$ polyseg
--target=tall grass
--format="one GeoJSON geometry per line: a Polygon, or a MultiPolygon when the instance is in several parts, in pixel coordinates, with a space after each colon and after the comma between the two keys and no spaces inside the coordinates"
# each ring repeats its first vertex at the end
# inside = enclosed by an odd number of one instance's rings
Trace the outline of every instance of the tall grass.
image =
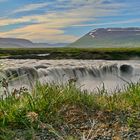
{"type": "Polygon", "coordinates": [[[33,139],[36,133],[40,131],[46,130],[46,132],[55,137],[59,139],[75,139],[75,135],[69,136],[67,132],[66,137],[62,132],[67,130],[60,130],[61,126],[68,124],[72,117],[75,119],[79,117],[83,120],[85,112],[89,118],[93,118],[98,120],[103,119],[96,116],[97,112],[108,112],[108,114],[116,114],[119,118],[121,123],[126,125],[129,127],[139,127],[137,123],[139,121],[139,117],[137,117],[140,113],[140,83],[134,84],[132,83],[128,85],[124,91],[119,93],[115,93],[110,96],[103,92],[103,90],[97,94],[95,93],[89,93],[85,91],[83,92],[76,88],[72,82],[71,84],[64,86],[60,86],[52,84],[48,84],[44,85],[37,84],[32,93],[28,92],[25,88],[20,89],[20,91],[16,91],[4,99],[1,99],[0,104],[0,139],[13,139],[17,134],[16,132],[19,130],[27,133],[23,134],[23,136],[26,139],[33,139]],[[78,112],[77,114],[74,112],[78,112]],[[67,112],[70,111],[70,113],[67,112]]]}

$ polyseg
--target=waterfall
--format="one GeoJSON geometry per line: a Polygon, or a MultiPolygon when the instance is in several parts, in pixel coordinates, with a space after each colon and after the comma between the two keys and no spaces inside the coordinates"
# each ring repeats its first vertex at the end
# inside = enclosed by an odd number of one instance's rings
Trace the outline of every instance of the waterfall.
{"type": "Polygon", "coordinates": [[[75,79],[76,85],[77,87],[81,87],[81,90],[88,90],[90,91],[95,90],[95,92],[97,88],[101,88],[104,84],[107,90],[113,91],[114,89],[119,88],[117,89],[122,88],[123,85],[131,81],[136,82],[139,80],[140,76],[140,65],[139,61],[117,61],[95,60],[10,60],[6,59],[8,60],[0,60],[0,63],[3,64],[1,69],[0,74],[1,79],[4,78],[8,79],[9,85],[9,89],[12,90],[15,88],[19,88],[24,86],[28,88],[28,89],[32,89],[37,81],[39,81],[43,84],[48,83],[65,84],[69,82],[70,79],[75,79]]]}

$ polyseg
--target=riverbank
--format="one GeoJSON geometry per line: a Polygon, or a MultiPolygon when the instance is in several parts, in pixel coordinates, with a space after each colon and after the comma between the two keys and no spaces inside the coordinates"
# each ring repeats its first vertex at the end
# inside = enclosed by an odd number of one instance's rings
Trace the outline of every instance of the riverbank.
{"type": "Polygon", "coordinates": [[[80,139],[85,140],[94,139],[92,140],[106,139],[110,140],[133,139],[137,140],[140,136],[140,127],[139,123],[140,119],[140,113],[139,109],[140,105],[140,84],[129,84],[124,91],[120,93],[119,91],[111,96],[108,96],[105,89],[100,89],[98,93],[99,94],[91,93],[90,94],[86,91],[82,92],[78,89],[75,88],[74,80],[66,86],[46,85],[42,86],[38,83],[31,95],[26,88],[22,88],[19,90],[15,90],[12,94],[12,96],[8,96],[5,100],[1,100],[0,105],[0,139],[5,140],[17,139],[24,140],[32,139],[37,140],[43,140],[47,139],[52,140],[78,140],[80,139]]]}
{"type": "Polygon", "coordinates": [[[0,57],[1,59],[5,58],[12,59],[96,59],[113,60],[123,60],[138,59],[139,61],[140,55],[140,48],[0,48],[0,57]]]}

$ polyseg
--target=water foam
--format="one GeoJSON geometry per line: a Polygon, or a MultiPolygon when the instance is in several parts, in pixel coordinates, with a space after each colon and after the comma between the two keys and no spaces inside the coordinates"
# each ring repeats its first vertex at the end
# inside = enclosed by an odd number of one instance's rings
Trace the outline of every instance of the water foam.
{"type": "Polygon", "coordinates": [[[107,90],[111,92],[115,90],[120,90],[126,83],[131,82],[135,82],[139,81],[140,77],[140,63],[138,60],[128,61],[117,61],[95,60],[10,60],[6,59],[8,60],[0,60],[1,66],[1,72],[0,76],[2,80],[2,78],[10,79],[9,82],[9,90],[13,90],[15,88],[19,88],[24,86],[28,88],[28,89],[32,89],[37,81],[39,81],[43,84],[48,83],[65,84],[69,82],[70,79],[75,79],[76,85],[76,86],[81,88],[81,90],[96,91],[97,91],[99,87],[100,89],[104,86],[107,90]]]}

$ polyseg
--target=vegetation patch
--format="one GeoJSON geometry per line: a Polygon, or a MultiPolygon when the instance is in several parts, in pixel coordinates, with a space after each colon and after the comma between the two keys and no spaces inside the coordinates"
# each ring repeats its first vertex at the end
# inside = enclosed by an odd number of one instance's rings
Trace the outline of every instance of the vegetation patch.
{"type": "Polygon", "coordinates": [[[140,124],[139,126],[140,118],[140,83],[135,84],[131,83],[126,87],[125,91],[116,93],[110,96],[103,90],[99,91],[99,93],[89,93],[85,91],[83,92],[75,87],[74,83],[70,83],[70,84],[66,86],[50,85],[43,85],[37,84],[31,93],[25,88],[21,88],[19,91],[15,90],[15,92],[3,99],[1,99],[0,106],[0,139],[5,140],[17,139],[26,140],[32,139],[37,140],[53,139],[60,140],[85,140],[94,139],[92,140],[101,139],[119,140],[124,139],[138,139],[140,136],[140,124]]]}
{"type": "Polygon", "coordinates": [[[135,48],[131,47],[133,48],[0,48],[0,58],[4,58],[19,59],[97,59],[114,60],[122,60],[139,59],[140,57],[140,48],[135,48]],[[47,55],[42,55],[42,54],[46,54],[47,55]]]}

